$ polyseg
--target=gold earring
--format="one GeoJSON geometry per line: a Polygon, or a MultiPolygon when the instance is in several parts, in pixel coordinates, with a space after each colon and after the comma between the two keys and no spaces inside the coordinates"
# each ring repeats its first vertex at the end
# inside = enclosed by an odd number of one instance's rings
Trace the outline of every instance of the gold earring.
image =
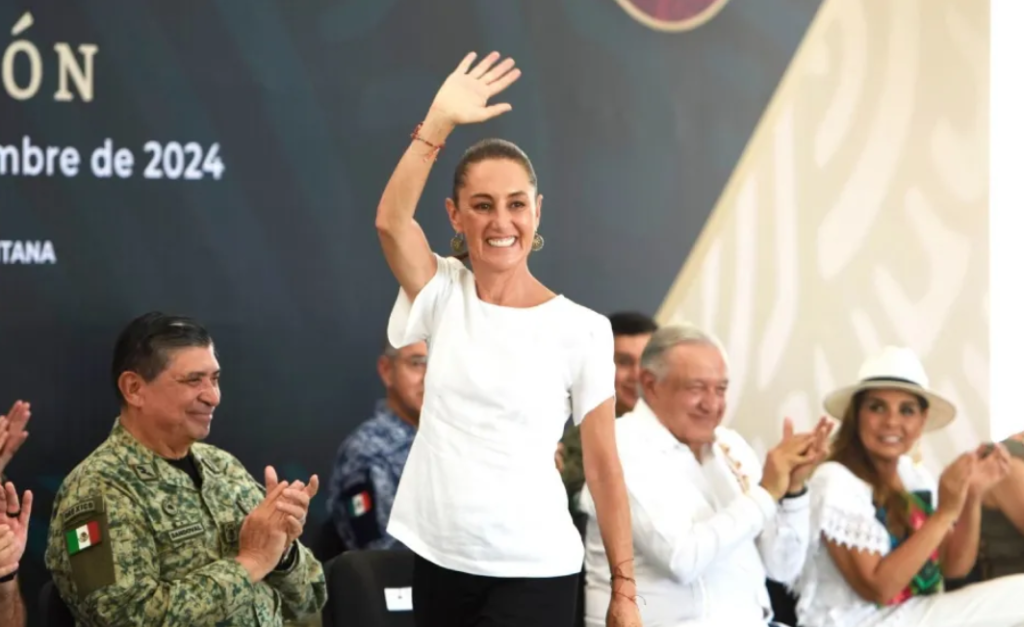
{"type": "Polygon", "coordinates": [[[539,251],[543,248],[545,244],[545,240],[539,233],[535,233],[532,244],[532,251],[539,251]]]}
{"type": "Polygon", "coordinates": [[[466,251],[466,245],[464,233],[456,233],[456,235],[451,238],[450,245],[452,252],[456,255],[463,255],[466,251]]]}

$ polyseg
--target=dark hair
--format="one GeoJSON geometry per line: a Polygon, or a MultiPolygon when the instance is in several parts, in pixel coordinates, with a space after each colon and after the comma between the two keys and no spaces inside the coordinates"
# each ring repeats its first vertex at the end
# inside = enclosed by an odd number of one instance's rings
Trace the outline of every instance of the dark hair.
{"type": "Polygon", "coordinates": [[[209,333],[201,324],[187,317],[170,315],[159,312],[150,312],[138,317],[130,322],[119,335],[115,346],[111,371],[113,385],[119,401],[124,402],[124,398],[118,386],[118,380],[123,372],[135,372],[149,383],[163,372],[167,365],[170,351],[177,349],[191,347],[208,347],[212,345],[212,338],[209,333]]]}
{"type": "Polygon", "coordinates": [[[658,330],[659,326],[656,321],[644,314],[637,312],[616,312],[608,316],[612,327],[613,336],[626,336],[651,334],[658,330]]]}
{"type": "MultiPolygon", "coordinates": [[[[845,412],[835,439],[830,460],[840,463],[860,479],[872,486],[873,502],[876,507],[884,507],[886,511],[886,527],[897,537],[902,538],[907,536],[911,529],[907,509],[907,495],[892,489],[883,482],[860,437],[859,424],[860,409],[867,397],[868,390],[861,390],[854,395],[845,412]]],[[[929,408],[928,401],[920,395],[916,395],[922,413],[929,408]]]]}
{"type": "Polygon", "coordinates": [[[489,138],[480,141],[473,145],[464,152],[455,169],[452,192],[452,199],[457,204],[459,191],[465,184],[465,178],[469,166],[488,160],[509,160],[517,163],[526,171],[531,185],[537,189],[537,176],[530,159],[523,150],[513,143],[506,140],[494,138],[489,138]]]}

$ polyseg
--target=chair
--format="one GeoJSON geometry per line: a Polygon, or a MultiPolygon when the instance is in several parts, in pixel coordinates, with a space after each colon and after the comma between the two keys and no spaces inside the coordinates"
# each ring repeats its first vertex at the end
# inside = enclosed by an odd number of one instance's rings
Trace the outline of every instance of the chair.
{"type": "Polygon", "coordinates": [[[323,627],[414,627],[412,610],[388,608],[388,596],[402,595],[410,600],[413,576],[414,554],[406,550],[354,550],[345,553],[327,562],[324,567],[329,599],[322,613],[323,627]]]}
{"type": "Polygon", "coordinates": [[[39,608],[43,627],[75,627],[75,621],[70,611],[59,595],[52,580],[46,582],[40,591],[39,600],[39,608]]]}
{"type": "Polygon", "coordinates": [[[337,532],[332,519],[328,517],[325,521],[310,530],[309,537],[306,545],[322,564],[346,552],[347,548],[337,532]]]}

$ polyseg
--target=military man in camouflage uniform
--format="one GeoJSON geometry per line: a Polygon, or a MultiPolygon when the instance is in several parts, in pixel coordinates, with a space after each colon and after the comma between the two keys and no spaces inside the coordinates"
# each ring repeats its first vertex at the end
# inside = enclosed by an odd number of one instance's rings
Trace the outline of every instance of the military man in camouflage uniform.
{"type": "Polygon", "coordinates": [[[55,499],[45,560],[59,592],[80,625],[184,626],[273,626],[321,611],[327,597],[322,565],[297,541],[318,483],[314,475],[308,484],[279,482],[272,468],[266,469],[266,490],[257,483],[236,458],[216,447],[198,442],[208,435],[214,410],[220,401],[219,370],[211,338],[204,328],[190,319],[154,313],[137,318],[123,331],[115,349],[113,377],[123,408],[109,438],[67,476],[55,499]]]}
{"type": "Polygon", "coordinates": [[[426,342],[418,342],[397,350],[387,343],[377,363],[378,373],[386,389],[386,398],[379,401],[374,416],[357,427],[342,443],[337,453],[329,485],[327,508],[339,537],[347,549],[403,549],[403,545],[387,533],[387,525],[401,476],[415,437],[423,402],[428,350],[426,342]]]}

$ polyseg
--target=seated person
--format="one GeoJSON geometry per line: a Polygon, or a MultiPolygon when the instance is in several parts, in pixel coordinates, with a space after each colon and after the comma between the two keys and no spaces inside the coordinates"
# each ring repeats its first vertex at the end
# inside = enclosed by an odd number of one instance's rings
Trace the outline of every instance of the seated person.
{"type": "Polygon", "coordinates": [[[80,626],[273,626],[321,612],[326,600],[326,584],[321,564],[299,543],[310,499],[317,493],[316,475],[308,483],[278,481],[274,469],[266,467],[264,490],[233,455],[202,441],[209,435],[214,412],[221,400],[220,371],[212,339],[206,329],[191,319],[154,312],[133,320],[117,338],[111,379],[122,409],[108,438],[66,477],[54,500],[45,560],[58,592],[80,626]]]}
{"type": "Polygon", "coordinates": [[[25,551],[32,499],[32,492],[26,492],[20,503],[14,484],[8,482],[4,473],[9,463],[29,435],[24,429],[31,415],[29,403],[20,400],[15,402],[7,414],[0,417],[0,626],[24,627],[27,619],[23,600],[19,589],[18,572],[20,561],[25,551]]]}
{"type": "Polygon", "coordinates": [[[382,549],[405,548],[385,531],[398,485],[417,430],[424,394],[424,383],[427,360],[427,345],[421,341],[396,350],[388,344],[377,362],[377,369],[386,391],[386,398],[378,402],[375,415],[363,423],[343,441],[338,451],[329,487],[327,510],[338,534],[347,549],[382,549]]]}
{"type": "MultiPolygon", "coordinates": [[[[620,312],[609,315],[614,342],[615,382],[615,408],[617,417],[632,411],[638,399],[638,384],[641,354],[651,335],[658,327],[656,322],[644,314],[633,312],[620,312]]],[[[584,476],[579,425],[569,424],[560,443],[556,462],[563,479],[570,502],[570,510],[577,511],[576,503],[584,482],[584,476]]]]}
{"type": "Polygon", "coordinates": [[[1024,434],[1019,434],[1006,440],[1003,444],[1011,455],[1009,475],[993,487],[985,497],[981,527],[981,538],[980,575],[982,579],[990,579],[1007,575],[1024,573],[1024,434]]]}
{"type": "MultiPolygon", "coordinates": [[[[772,617],[765,576],[789,582],[800,572],[808,543],[809,497],[803,483],[825,455],[830,423],[823,420],[814,433],[794,435],[787,420],[781,443],[769,453],[763,471],[753,450],[738,433],[720,426],[724,414],[728,374],[725,357],[716,339],[690,326],[665,326],[655,332],[642,353],[640,381],[641,397],[633,411],[616,421],[616,438],[631,508],[636,586],[644,627],[676,627],[680,625],[728,625],[732,627],[765,627],[772,617]]],[[[586,625],[603,626],[612,583],[598,526],[589,523],[586,532],[586,625]]],[[[593,518],[593,502],[585,486],[580,497],[580,508],[593,518]]]]}
{"type": "Polygon", "coordinates": [[[842,419],[830,459],[815,471],[809,484],[812,496],[811,543],[806,563],[794,589],[799,597],[797,613],[801,627],[890,626],[915,627],[1007,627],[1024,625],[1024,576],[1007,577],[945,593],[944,579],[964,577],[973,567],[977,556],[982,498],[1008,472],[1009,456],[1001,445],[990,451],[986,447],[960,456],[944,470],[937,486],[925,468],[917,466],[907,455],[924,432],[940,429],[954,420],[956,409],[950,402],[928,388],[928,377],[915,354],[907,349],[889,347],[863,364],[858,382],[829,394],[824,401],[827,412],[842,419]]]}

